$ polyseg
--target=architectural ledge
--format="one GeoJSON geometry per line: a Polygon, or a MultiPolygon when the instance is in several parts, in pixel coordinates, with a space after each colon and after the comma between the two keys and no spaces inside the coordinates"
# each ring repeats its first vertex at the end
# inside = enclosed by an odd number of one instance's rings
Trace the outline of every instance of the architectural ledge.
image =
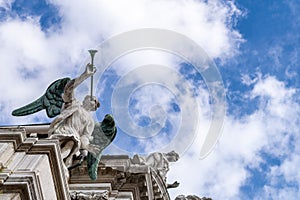
{"type": "Polygon", "coordinates": [[[0,199],[15,200],[74,200],[78,199],[123,200],[170,200],[167,188],[166,180],[159,169],[142,162],[135,162],[127,155],[103,155],[98,166],[98,178],[93,182],[88,175],[87,163],[83,161],[82,165],[69,171],[70,179],[67,180],[59,142],[57,139],[48,139],[48,131],[49,125],[30,125],[28,126],[0,127],[0,166],[0,199]]]}
{"type": "Polygon", "coordinates": [[[62,161],[58,143],[56,140],[50,140],[26,137],[27,133],[25,127],[0,127],[0,149],[3,153],[0,156],[0,191],[2,191],[0,199],[13,199],[38,200],[42,199],[47,200],[53,200],[57,199],[62,200],[66,200],[70,199],[67,181],[64,174],[62,161]]]}

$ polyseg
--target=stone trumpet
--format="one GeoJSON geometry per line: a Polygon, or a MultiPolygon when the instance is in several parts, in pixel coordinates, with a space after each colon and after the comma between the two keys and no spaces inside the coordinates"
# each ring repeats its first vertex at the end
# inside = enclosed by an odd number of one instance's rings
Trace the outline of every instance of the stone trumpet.
{"type": "MultiPolygon", "coordinates": [[[[97,52],[97,50],[88,50],[90,54],[91,58],[91,66],[94,67],[94,57],[97,52]]],[[[91,77],[91,95],[90,96],[92,97],[90,97],[92,101],[93,93],[93,74],[91,77]]]]}

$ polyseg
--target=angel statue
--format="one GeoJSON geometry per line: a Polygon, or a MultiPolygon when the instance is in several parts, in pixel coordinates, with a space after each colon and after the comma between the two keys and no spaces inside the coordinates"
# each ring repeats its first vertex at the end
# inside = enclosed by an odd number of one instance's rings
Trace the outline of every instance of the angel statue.
{"type": "Polygon", "coordinates": [[[167,188],[175,188],[179,186],[179,184],[176,180],[175,182],[171,184],[167,184],[167,180],[166,176],[169,170],[169,163],[172,162],[177,162],[179,158],[179,154],[173,150],[167,153],[155,152],[150,154],[146,157],[135,154],[130,160],[130,164],[134,166],[135,165],[147,165],[151,167],[158,172],[158,173],[167,185],[167,188]]]}
{"type": "Polygon", "coordinates": [[[69,176],[68,170],[74,168],[74,158],[79,157],[81,158],[81,163],[86,157],[89,176],[93,180],[97,179],[97,174],[98,166],[101,156],[102,151],[113,141],[116,135],[117,131],[113,117],[107,113],[102,122],[96,122],[94,121],[90,112],[95,111],[101,106],[95,96],[87,95],[84,99],[82,103],[75,98],[74,92],[75,88],[85,80],[93,75],[96,71],[95,67],[91,64],[87,64],[85,71],[78,77],[74,79],[66,78],[60,79],[52,83],[47,89],[43,96],[31,103],[12,112],[13,116],[22,116],[34,113],[46,108],[46,110],[48,117],[56,117],[51,123],[48,131],[49,135],[49,139],[58,139],[60,144],[62,157],[65,164],[65,169],[67,177],[69,176]]]}

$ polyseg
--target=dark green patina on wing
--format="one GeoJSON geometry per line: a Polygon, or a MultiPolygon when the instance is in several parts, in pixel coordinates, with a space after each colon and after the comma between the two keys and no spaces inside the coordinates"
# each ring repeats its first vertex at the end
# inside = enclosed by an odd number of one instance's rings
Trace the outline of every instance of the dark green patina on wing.
{"type": "Polygon", "coordinates": [[[97,178],[98,166],[102,155],[102,151],[113,141],[116,135],[117,131],[113,117],[111,115],[107,114],[103,120],[102,122],[96,122],[94,128],[93,135],[93,139],[92,143],[96,145],[100,148],[101,152],[97,155],[97,157],[94,156],[90,153],[88,153],[87,159],[88,173],[90,177],[92,180],[96,180],[97,178]]]}
{"type": "Polygon", "coordinates": [[[60,114],[61,109],[64,102],[62,98],[62,94],[66,85],[70,80],[70,78],[63,78],[55,81],[48,87],[44,95],[39,98],[33,102],[27,105],[20,108],[14,110],[12,113],[13,116],[24,116],[29,115],[35,113],[44,109],[46,109],[47,115],[48,117],[52,118],[60,114]]]}

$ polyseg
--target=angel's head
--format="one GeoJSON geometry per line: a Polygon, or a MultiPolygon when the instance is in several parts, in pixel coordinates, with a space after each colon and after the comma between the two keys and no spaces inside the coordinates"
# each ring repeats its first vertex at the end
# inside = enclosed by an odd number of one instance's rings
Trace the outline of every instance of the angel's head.
{"type": "Polygon", "coordinates": [[[173,150],[174,151],[169,152],[165,154],[166,157],[169,162],[174,162],[178,161],[179,157],[179,154],[173,150]]]}
{"type": "Polygon", "coordinates": [[[96,111],[98,107],[99,109],[100,105],[100,104],[96,97],[94,96],[90,97],[92,96],[88,95],[84,98],[83,103],[83,107],[88,111],[96,111]]]}

